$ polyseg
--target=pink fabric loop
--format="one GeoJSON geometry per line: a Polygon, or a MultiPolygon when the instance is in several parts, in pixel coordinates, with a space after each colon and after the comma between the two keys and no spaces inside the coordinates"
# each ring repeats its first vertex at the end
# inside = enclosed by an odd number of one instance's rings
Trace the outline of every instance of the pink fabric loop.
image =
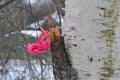
{"type": "Polygon", "coordinates": [[[30,54],[40,54],[48,51],[49,49],[50,51],[51,45],[51,41],[47,38],[47,34],[48,32],[47,31],[43,31],[41,35],[40,34],[40,38],[39,36],[37,42],[32,44],[28,44],[27,49],[30,54]]]}
{"type": "Polygon", "coordinates": [[[40,36],[39,38],[38,36],[38,42],[37,40],[38,44],[40,41],[44,41],[44,39],[48,37],[47,36],[48,31],[43,31],[41,35],[40,36]]]}

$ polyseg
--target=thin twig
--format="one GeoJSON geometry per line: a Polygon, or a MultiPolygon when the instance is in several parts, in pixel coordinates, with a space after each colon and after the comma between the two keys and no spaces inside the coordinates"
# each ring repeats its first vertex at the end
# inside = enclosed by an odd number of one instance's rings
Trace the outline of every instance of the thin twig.
{"type": "Polygon", "coordinates": [[[2,70],[1,68],[0,73],[3,72],[5,66],[9,60],[12,50],[12,49],[14,45],[14,43],[11,47],[6,59],[5,63],[2,65],[2,70]]]}
{"type": "Polygon", "coordinates": [[[31,16],[35,19],[35,23],[36,21],[38,25],[41,30],[41,31],[45,31],[44,30],[38,22],[38,19],[34,16],[32,12],[25,8],[21,7],[17,7],[15,8],[20,8],[26,11],[31,14],[31,16]]]}
{"type": "Polygon", "coordinates": [[[16,0],[10,0],[5,3],[1,5],[0,4],[0,9],[1,9],[14,2],[16,0]]]}
{"type": "MultiPolygon", "coordinates": [[[[29,3],[30,11],[33,17],[36,19],[36,18],[33,14],[31,5],[30,0],[29,1],[29,3]]],[[[44,31],[44,29],[39,25],[39,28],[42,30],[40,31],[44,31]]],[[[37,24],[40,24],[38,23],[37,21],[37,24]]]]}

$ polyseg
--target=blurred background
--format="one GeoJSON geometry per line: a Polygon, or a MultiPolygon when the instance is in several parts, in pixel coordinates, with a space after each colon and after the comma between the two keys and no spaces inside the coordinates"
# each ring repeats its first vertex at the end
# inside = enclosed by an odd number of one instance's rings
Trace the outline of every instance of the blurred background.
{"type": "Polygon", "coordinates": [[[0,0],[0,80],[55,80],[54,74],[53,71],[53,64],[51,56],[52,55],[51,51],[48,52],[43,54],[37,55],[30,55],[27,51],[26,46],[28,43],[32,43],[36,42],[37,38],[40,34],[41,32],[37,30],[40,25],[45,29],[50,29],[48,28],[53,27],[53,24],[56,24],[60,26],[61,27],[64,20],[63,18],[64,14],[64,9],[65,5],[64,4],[64,0],[0,0]],[[52,21],[52,23],[48,25],[48,21],[52,21]]]}

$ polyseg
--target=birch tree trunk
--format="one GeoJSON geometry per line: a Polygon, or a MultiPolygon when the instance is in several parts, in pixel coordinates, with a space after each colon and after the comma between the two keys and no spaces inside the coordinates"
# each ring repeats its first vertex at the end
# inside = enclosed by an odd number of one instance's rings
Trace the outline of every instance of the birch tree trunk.
{"type": "Polygon", "coordinates": [[[120,80],[120,27],[119,11],[120,5],[119,7],[120,1],[118,0],[66,0],[65,6],[66,4],[65,11],[65,23],[63,29],[62,29],[65,40],[65,45],[67,49],[67,51],[70,55],[70,56],[72,63],[72,67],[76,69],[76,71],[78,71],[79,80],[120,80]]]}

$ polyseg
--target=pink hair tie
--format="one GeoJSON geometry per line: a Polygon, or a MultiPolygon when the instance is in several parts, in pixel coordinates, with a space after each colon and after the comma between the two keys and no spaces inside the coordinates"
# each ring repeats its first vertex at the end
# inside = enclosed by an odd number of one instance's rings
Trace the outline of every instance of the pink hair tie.
{"type": "Polygon", "coordinates": [[[40,38],[39,36],[37,42],[32,44],[28,44],[27,49],[29,53],[34,55],[35,54],[40,54],[48,51],[49,49],[50,51],[51,45],[51,41],[47,38],[47,34],[48,32],[47,31],[43,31],[41,35],[40,34],[40,38]]]}

